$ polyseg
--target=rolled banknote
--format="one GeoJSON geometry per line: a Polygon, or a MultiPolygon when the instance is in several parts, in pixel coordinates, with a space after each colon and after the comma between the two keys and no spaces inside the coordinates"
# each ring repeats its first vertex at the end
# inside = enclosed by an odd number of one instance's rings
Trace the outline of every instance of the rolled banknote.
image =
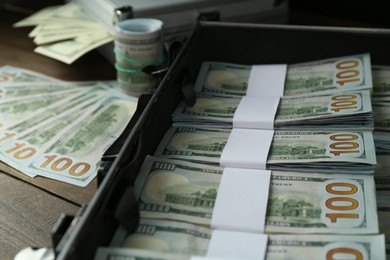
{"type": "Polygon", "coordinates": [[[156,81],[154,77],[143,72],[142,69],[149,65],[158,65],[162,64],[163,58],[163,49],[162,28],[163,24],[160,20],[148,18],[139,18],[135,19],[130,19],[119,22],[115,28],[115,52],[117,75],[118,82],[123,91],[131,95],[138,96],[145,93],[149,93],[156,85],[156,81]]]}
{"type": "MultiPolygon", "coordinates": [[[[382,260],[386,260],[384,240],[384,235],[378,235],[354,236],[346,235],[269,235],[266,256],[266,260],[287,259],[297,260],[306,259],[340,259],[336,257],[349,257],[343,259],[359,259],[382,260]]],[[[186,259],[184,255],[191,256],[195,255],[200,256],[206,256],[212,234],[212,230],[190,224],[171,221],[163,221],[147,220],[141,219],[140,223],[136,230],[133,234],[129,234],[121,246],[134,250],[137,254],[141,249],[145,255],[150,250],[149,256],[153,256],[157,253],[170,254],[178,254],[179,259],[186,259]]],[[[124,250],[118,250],[116,256],[127,256],[124,250]]],[[[107,255],[104,249],[99,253],[107,255]]],[[[114,253],[116,249],[110,249],[110,253],[114,253]]],[[[131,255],[133,251],[127,251],[131,255]]]]}
{"type": "MultiPolygon", "coordinates": [[[[324,92],[329,93],[334,93],[337,91],[346,91],[368,89],[372,89],[372,79],[370,55],[368,53],[349,56],[332,58],[321,60],[294,64],[288,65],[284,88],[284,96],[299,95],[303,94],[324,92]]],[[[250,65],[245,65],[216,62],[204,62],[201,68],[196,81],[195,88],[197,92],[210,93],[216,93],[226,95],[241,96],[246,95],[252,66],[250,65]]]]}
{"type": "MultiPolygon", "coordinates": [[[[265,233],[312,233],[345,234],[373,234],[378,233],[378,217],[376,213],[375,185],[373,176],[365,176],[351,177],[350,175],[305,173],[272,171],[269,190],[264,190],[264,195],[269,194],[265,226],[265,233]]],[[[204,225],[210,225],[218,192],[225,168],[176,160],[170,160],[152,157],[147,157],[141,169],[135,184],[139,205],[141,218],[166,219],[204,225]]],[[[245,178],[245,169],[243,169],[241,177],[245,178]]],[[[243,193],[241,197],[247,197],[243,193]]],[[[248,191],[248,196],[252,195],[248,191]]]]}
{"type": "MultiPolygon", "coordinates": [[[[308,129],[331,129],[335,130],[346,129],[373,130],[373,124],[371,100],[371,95],[368,90],[335,94],[312,95],[300,97],[284,97],[280,98],[277,109],[274,116],[270,118],[270,129],[295,129],[299,130],[308,129]]],[[[230,127],[261,129],[266,129],[262,124],[263,117],[259,115],[259,109],[265,113],[266,108],[261,110],[262,105],[255,106],[254,104],[262,104],[267,97],[244,97],[240,99],[236,98],[226,98],[204,94],[198,94],[195,105],[190,106],[184,102],[180,103],[172,115],[175,126],[203,125],[207,127],[230,127]],[[251,109],[253,112],[253,116],[248,116],[252,112],[244,109],[251,109]],[[244,117],[239,113],[245,113],[244,117]]]]}
{"type": "MultiPolygon", "coordinates": [[[[270,148],[266,147],[254,147],[258,152],[258,149],[267,149],[266,169],[287,171],[334,173],[335,170],[339,173],[372,174],[376,163],[374,142],[371,131],[347,131],[343,132],[333,131],[274,131],[270,148]]],[[[221,160],[221,156],[230,137],[233,131],[228,129],[211,129],[196,127],[171,127],[166,133],[156,150],[154,155],[160,157],[218,164],[221,160]]],[[[249,144],[257,140],[252,140],[251,137],[243,135],[241,140],[249,144]]],[[[250,129],[250,133],[263,133],[264,130],[254,130],[250,129]]],[[[240,142],[236,147],[236,152],[232,151],[232,153],[240,153],[240,142]]],[[[241,133],[239,130],[235,133],[241,133]]]]}

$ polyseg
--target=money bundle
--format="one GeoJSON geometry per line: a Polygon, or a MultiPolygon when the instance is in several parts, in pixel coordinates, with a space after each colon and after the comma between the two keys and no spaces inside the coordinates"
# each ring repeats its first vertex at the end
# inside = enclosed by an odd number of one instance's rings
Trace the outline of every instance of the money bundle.
{"type": "Polygon", "coordinates": [[[28,36],[34,38],[34,43],[38,45],[33,51],[68,64],[72,63],[88,52],[113,40],[112,35],[100,24],[94,21],[84,13],[81,7],[76,2],[70,1],[69,3],[59,6],[52,6],[45,8],[30,16],[14,24],[14,27],[20,27],[35,26],[28,36]]]}
{"type": "MultiPolygon", "coordinates": [[[[290,170],[304,172],[312,172],[333,173],[336,169],[339,173],[372,174],[376,163],[375,154],[371,153],[375,150],[372,132],[368,131],[334,132],[318,131],[274,131],[270,148],[266,152],[267,156],[266,163],[266,168],[272,170],[290,170]]],[[[156,150],[154,155],[160,157],[218,164],[224,151],[226,151],[225,147],[234,130],[238,136],[242,134],[242,140],[247,137],[247,133],[251,134],[262,133],[267,130],[242,130],[195,128],[171,127],[166,133],[156,150]]],[[[242,158],[240,153],[246,152],[236,149],[237,158],[242,158]]],[[[257,146],[256,140],[252,140],[254,146],[257,146]]],[[[258,147],[252,147],[256,150],[258,147]]]]}
{"type": "MultiPolygon", "coordinates": [[[[266,216],[265,227],[265,233],[321,233],[352,234],[373,234],[378,233],[374,180],[373,176],[360,176],[351,178],[347,175],[333,174],[322,174],[272,171],[269,191],[264,189],[262,198],[269,194],[266,216]],[[330,201],[342,200],[341,198],[355,203],[356,207],[351,206],[349,210],[341,210],[330,201]],[[348,187],[347,190],[355,190],[341,197],[339,191],[340,187],[348,187]],[[344,218],[346,214],[355,215],[351,218],[344,218]]],[[[225,169],[204,164],[191,163],[180,160],[170,160],[148,157],[145,161],[135,184],[139,198],[140,216],[144,218],[174,220],[210,226],[217,197],[225,169]]],[[[251,192],[247,189],[240,196],[250,199],[251,192]]],[[[241,178],[246,178],[246,171],[243,169],[241,178]]]]}
{"type": "MultiPolygon", "coordinates": [[[[95,257],[112,256],[134,256],[153,259],[158,251],[168,258],[190,259],[194,256],[222,256],[210,254],[216,232],[223,231],[263,235],[267,236],[265,259],[334,259],[341,257],[356,259],[385,259],[387,241],[379,232],[387,234],[386,221],[388,207],[382,203],[387,200],[387,174],[378,174],[373,133],[374,109],[371,103],[371,93],[373,88],[369,53],[304,63],[287,65],[283,92],[274,103],[272,95],[253,95],[253,66],[204,61],[195,84],[196,102],[192,107],[182,102],[172,114],[173,124],[166,132],[154,154],[145,159],[134,186],[141,218],[136,231],[130,234],[118,228],[114,245],[122,248],[101,248],[95,257]],[[255,173],[270,172],[268,181],[250,178],[255,173]],[[256,224],[249,228],[254,222],[261,222],[263,229],[258,230],[256,224]],[[232,221],[220,223],[221,215],[232,221]],[[256,214],[261,207],[264,220],[256,214]],[[232,208],[241,210],[220,211],[227,208],[232,208]]],[[[248,259],[243,256],[227,255],[233,259],[248,259]]],[[[381,158],[380,167],[387,169],[381,158]]],[[[374,123],[378,126],[379,116],[374,123]]]]}
{"type": "MultiPolygon", "coordinates": [[[[121,257],[136,256],[140,259],[165,259],[173,254],[172,259],[191,259],[191,256],[206,256],[209,246],[214,234],[212,230],[207,228],[186,223],[171,221],[161,221],[141,219],[140,223],[134,233],[128,236],[124,241],[121,248],[100,248],[95,257],[96,260],[101,259],[111,259],[106,257],[121,257]],[[161,258],[156,258],[156,253],[161,253],[161,258]]],[[[283,235],[269,235],[266,250],[266,255],[265,259],[269,260],[278,259],[291,259],[295,260],[308,259],[326,259],[334,255],[341,254],[345,256],[362,256],[356,259],[369,259],[382,260],[386,259],[383,249],[384,245],[384,239],[383,235],[352,236],[350,235],[300,235],[296,234],[292,235],[285,234],[283,235]]]]}
{"type": "Polygon", "coordinates": [[[145,66],[153,65],[157,66],[162,64],[163,60],[163,45],[162,28],[163,24],[160,20],[148,18],[139,18],[135,19],[130,19],[119,22],[115,28],[115,49],[114,49],[116,60],[115,66],[117,71],[118,84],[125,92],[131,95],[138,96],[145,93],[149,93],[156,85],[156,79],[151,75],[146,74],[142,70],[145,66]]]}
{"type": "MultiPolygon", "coordinates": [[[[371,94],[367,91],[348,92],[336,94],[322,94],[299,97],[285,97],[277,98],[279,101],[273,121],[270,128],[278,130],[283,129],[294,129],[298,130],[313,129],[346,130],[350,129],[372,131],[374,124],[373,122],[371,100],[371,94]]],[[[262,124],[263,117],[258,113],[259,109],[265,112],[262,104],[271,97],[256,97],[230,98],[216,96],[204,94],[198,94],[194,105],[190,106],[183,101],[174,112],[172,116],[173,120],[175,126],[201,126],[223,128],[221,127],[230,128],[234,127],[241,128],[265,128],[262,124]]]]}
{"type": "Polygon", "coordinates": [[[2,162],[31,177],[39,175],[80,186],[85,186],[96,176],[101,157],[108,148],[120,135],[135,112],[137,100],[124,94],[111,82],[64,82],[30,71],[9,66],[0,67],[0,145],[0,158],[2,162]]]}
{"type": "MultiPolygon", "coordinates": [[[[371,90],[373,85],[372,80],[370,54],[365,54],[334,58],[297,64],[288,65],[284,87],[283,96],[301,95],[311,93],[335,93],[339,91],[346,91],[367,89],[371,90]]],[[[256,88],[256,82],[250,87],[249,82],[251,75],[252,66],[217,62],[204,62],[199,72],[195,86],[196,92],[232,96],[242,96],[247,95],[250,88],[256,88]]],[[[259,94],[267,96],[266,92],[259,94]]],[[[275,86],[267,86],[270,88],[275,86]]]]}

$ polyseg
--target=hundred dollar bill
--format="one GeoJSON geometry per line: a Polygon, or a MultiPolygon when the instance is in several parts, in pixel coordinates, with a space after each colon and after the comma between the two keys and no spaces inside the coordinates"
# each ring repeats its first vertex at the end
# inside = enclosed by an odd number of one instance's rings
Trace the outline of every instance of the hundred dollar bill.
{"type": "Polygon", "coordinates": [[[109,88],[105,84],[97,83],[92,83],[88,88],[87,86],[80,88],[77,92],[57,93],[46,95],[35,95],[12,99],[0,102],[0,114],[0,118],[2,126],[1,130],[7,129],[6,130],[14,132],[19,132],[36,127],[40,123],[50,119],[75,108],[85,102],[90,103],[94,102],[105,94],[109,88]]]}
{"type": "Polygon", "coordinates": [[[189,260],[191,256],[187,255],[169,253],[165,253],[156,251],[148,250],[133,249],[129,248],[113,247],[101,247],[97,249],[94,260],[120,260],[118,259],[129,260],[133,259],[142,260],[189,260]]]}
{"type": "Polygon", "coordinates": [[[80,91],[81,86],[75,84],[41,83],[30,83],[32,84],[5,86],[0,88],[0,102],[11,99],[16,101],[17,100],[24,97],[41,97],[41,100],[43,95],[51,94],[55,94],[59,96],[67,96],[72,94],[75,92],[80,91]]]}
{"type": "Polygon", "coordinates": [[[28,36],[34,36],[34,42],[38,45],[51,43],[64,40],[72,39],[84,34],[88,34],[92,31],[95,33],[102,31],[104,32],[105,30],[100,24],[94,23],[87,23],[84,22],[80,23],[66,23],[42,24],[36,27],[28,36]]]}
{"type": "Polygon", "coordinates": [[[376,97],[390,96],[390,66],[377,65],[373,65],[372,67],[373,87],[373,96],[376,97]]]}
{"type": "MultiPolygon", "coordinates": [[[[287,259],[297,260],[306,259],[338,259],[342,256],[347,257],[342,259],[360,259],[381,260],[385,260],[384,239],[384,235],[378,235],[354,236],[342,235],[269,235],[266,254],[266,260],[287,259]]],[[[136,250],[150,251],[155,253],[174,254],[185,257],[185,255],[192,256],[194,255],[203,256],[207,255],[208,248],[212,235],[212,230],[189,224],[178,222],[145,220],[141,218],[141,222],[133,234],[129,234],[122,245],[125,248],[136,250]]]]}
{"type": "Polygon", "coordinates": [[[17,170],[31,177],[35,176],[36,174],[25,170],[26,165],[37,159],[42,153],[49,146],[57,139],[63,135],[67,128],[76,123],[85,112],[81,109],[70,113],[64,114],[51,120],[43,121],[39,126],[24,132],[18,133],[4,132],[2,133],[3,137],[1,140],[0,155],[1,160],[17,170]]]}
{"type": "Polygon", "coordinates": [[[28,118],[32,117],[38,113],[49,108],[49,109],[64,99],[63,96],[56,95],[42,95],[38,97],[27,97],[23,98],[6,100],[0,103],[0,129],[8,127],[16,122],[24,121],[28,118]]]}
{"type": "MultiPolygon", "coordinates": [[[[288,66],[284,89],[284,96],[299,95],[303,94],[323,92],[330,93],[334,93],[337,91],[346,91],[368,89],[372,89],[372,80],[370,54],[366,53],[349,56],[333,58],[309,62],[293,64],[288,66]]],[[[196,81],[195,88],[197,92],[242,96],[246,94],[248,86],[248,82],[250,74],[251,66],[218,62],[204,62],[201,68],[196,81]]]]}
{"type": "Polygon", "coordinates": [[[0,67],[0,93],[4,93],[4,89],[1,87],[8,86],[25,85],[33,83],[41,82],[63,82],[55,78],[46,75],[29,70],[17,67],[7,65],[0,67]]]}
{"type": "MultiPolygon", "coordinates": [[[[287,259],[291,260],[314,259],[340,259],[336,257],[346,256],[349,259],[386,260],[384,248],[384,235],[357,236],[311,235],[270,235],[265,260],[287,259]]],[[[95,260],[108,259],[106,260],[127,259],[178,259],[189,260],[192,256],[167,253],[149,250],[144,250],[115,247],[110,248],[99,248],[95,256],[95,260]]]]}
{"type": "MultiPolygon", "coordinates": [[[[376,154],[377,160],[377,165],[375,169],[374,176],[374,178],[376,186],[376,190],[379,191],[385,191],[390,192],[390,171],[389,173],[390,165],[390,153],[380,154],[382,153],[378,153],[376,154]]],[[[389,206],[390,208],[390,203],[389,206]]]]}
{"type": "Polygon", "coordinates": [[[146,250],[153,250],[159,252],[179,254],[190,255],[198,255],[202,256],[206,255],[212,232],[212,229],[191,224],[172,221],[168,221],[140,219],[140,221],[134,233],[127,236],[123,242],[122,247],[146,250]]]}
{"type": "MultiPolygon", "coordinates": [[[[266,163],[267,169],[274,170],[284,170],[304,172],[314,172],[331,173],[335,171],[341,173],[368,174],[372,174],[376,163],[374,143],[372,133],[368,131],[347,131],[343,132],[335,131],[275,131],[268,154],[266,163]]],[[[220,158],[231,133],[230,129],[212,129],[192,127],[171,127],[164,136],[156,150],[154,156],[175,159],[181,159],[200,162],[214,163],[216,164],[220,162],[220,158]]]]}
{"type": "Polygon", "coordinates": [[[375,130],[378,131],[384,131],[389,132],[390,130],[390,103],[388,102],[375,102],[372,107],[373,111],[374,119],[375,130]]]}
{"type": "MultiPolygon", "coordinates": [[[[376,212],[375,187],[373,176],[363,176],[353,177],[349,175],[331,174],[322,174],[272,171],[270,189],[265,191],[269,196],[266,218],[265,233],[312,233],[345,234],[373,234],[378,232],[378,218],[376,212]]],[[[147,157],[142,167],[135,183],[136,195],[138,199],[141,218],[166,219],[204,225],[210,225],[215,203],[223,173],[223,168],[177,160],[170,160],[151,157],[147,157]]]]}
{"type": "MultiPolygon", "coordinates": [[[[105,93],[102,86],[96,86],[84,89],[84,91],[70,97],[57,96],[62,99],[55,102],[47,103],[48,98],[42,95],[40,99],[33,99],[31,103],[25,103],[5,114],[2,114],[4,123],[4,118],[8,119],[7,123],[2,126],[0,133],[1,152],[0,159],[19,171],[23,171],[24,166],[39,156],[42,149],[49,144],[49,140],[53,141],[54,136],[58,136],[65,129],[91,106],[105,93]],[[17,111],[16,116],[9,112],[17,111]]],[[[31,177],[36,175],[31,173],[23,172],[31,177]]]]}
{"type": "Polygon", "coordinates": [[[31,15],[17,22],[12,26],[17,27],[35,26],[40,24],[49,23],[60,22],[58,21],[72,23],[91,22],[91,18],[87,16],[80,6],[75,2],[70,2],[63,5],[59,5],[46,7],[31,15]]]}
{"type": "Polygon", "coordinates": [[[54,10],[58,9],[60,6],[58,5],[56,6],[52,6],[46,7],[42,9],[30,16],[20,21],[19,21],[12,26],[16,27],[20,27],[31,26],[37,25],[52,16],[54,10]]]}
{"type": "Polygon", "coordinates": [[[385,153],[385,154],[390,152],[390,133],[388,132],[377,131],[373,131],[374,141],[377,154],[378,153],[385,153]]]}
{"type": "Polygon", "coordinates": [[[86,53],[113,40],[112,35],[105,31],[94,34],[84,34],[74,39],[67,40],[46,45],[39,46],[33,50],[34,52],[59,60],[67,64],[71,64],[72,63],[86,53]]]}
{"type": "Polygon", "coordinates": [[[269,238],[267,247],[266,260],[283,259],[295,260],[310,259],[358,259],[385,260],[386,258],[384,247],[384,235],[353,236],[311,235],[270,235],[269,238]]]}
{"type": "MultiPolygon", "coordinates": [[[[373,130],[373,125],[371,99],[371,94],[367,91],[358,91],[339,94],[328,94],[299,97],[281,97],[273,123],[275,129],[299,129],[299,130],[311,128],[332,129],[336,130],[345,129],[373,130]]],[[[203,125],[213,127],[224,127],[231,128],[236,118],[236,111],[239,106],[249,98],[247,97],[242,99],[232,98],[225,98],[204,94],[198,94],[195,105],[191,106],[182,101],[172,115],[175,126],[203,125]]],[[[262,102],[262,99],[254,97],[248,99],[256,101],[262,102]]],[[[253,124],[253,128],[258,128],[258,124],[253,124]]]]}
{"type": "Polygon", "coordinates": [[[35,160],[22,171],[59,180],[79,186],[85,186],[96,176],[101,157],[109,147],[120,135],[130,120],[136,109],[137,104],[136,99],[123,94],[111,95],[101,101],[86,113],[80,117],[79,124],[75,124],[70,128],[59,138],[43,151],[42,155],[35,160]]]}
{"type": "Polygon", "coordinates": [[[68,64],[73,62],[86,53],[113,40],[112,35],[107,31],[105,27],[91,19],[83,10],[80,5],[75,2],[69,2],[69,3],[53,8],[43,10],[14,24],[15,27],[30,26],[36,25],[39,26],[28,35],[34,38],[34,42],[41,45],[33,50],[38,53],[61,61],[68,64]],[[57,29],[48,30],[48,28],[53,28],[55,25],[57,29]]]}

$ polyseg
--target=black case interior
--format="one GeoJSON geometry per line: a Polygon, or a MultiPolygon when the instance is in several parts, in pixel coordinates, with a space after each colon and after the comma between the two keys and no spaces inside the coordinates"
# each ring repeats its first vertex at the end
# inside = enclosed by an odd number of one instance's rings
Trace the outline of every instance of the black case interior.
{"type": "Polygon", "coordinates": [[[152,155],[167,129],[171,126],[171,114],[181,100],[185,99],[191,104],[194,98],[193,87],[202,61],[218,61],[242,64],[290,64],[308,61],[369,52],[371,56],[371,64],[390,65],[390,30],[329,27],[316,27],[277,25],[245,24],[210,22],[201,22],[194,31],[191,36],[184,44],[165,76],[153,94],[140,100],[145,104],[143,111],[136,114],[130,124],[131,129],[127,131],[124,140],[120,145],[119,154],[108,169],[105,177],[102,181],[97,192],[90,203],[74,218],[67,231],[55,248],[57,259],[93,259],[97,247],[108,245],[117,227],[121,225],[130,231],[136,227],[138,219],[138,210],[133,194],[132,186],[144,159],[147,154],[152,155]]]}

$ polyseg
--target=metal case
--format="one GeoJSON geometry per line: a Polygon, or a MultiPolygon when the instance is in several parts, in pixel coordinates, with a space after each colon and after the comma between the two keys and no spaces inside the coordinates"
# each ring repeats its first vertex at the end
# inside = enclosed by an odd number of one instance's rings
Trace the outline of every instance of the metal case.
{"type": "Polygon", "coordinates": [[[202,22],[196,28],[188,41],[184,43],[165,76],[153,94],[142,98],[140,107],[144,107],[134,118],[122,143],[117,143],[119,152],[116,158],[108,169],[107,173],[91,202],[71,222],[62,239],[57,238],[55,248],[59,259],[92,259],[98,246],[108,246],[117,228],[121,226],[131,232],[136,226],[138,215],[137,205],[133,195],[133,184],[142,163],[147,154],[153,154],[166,130],[171,126],[171,113],[184,98],[190,103],[194,101],[193,85],[202,62],[210,60],[244,64],[266,64],[285,63],[289,64],[312,60],[370,52],[372,64],[390,65],[390,30],[329,27],[316,27],[229,23],[202,22]]]}

